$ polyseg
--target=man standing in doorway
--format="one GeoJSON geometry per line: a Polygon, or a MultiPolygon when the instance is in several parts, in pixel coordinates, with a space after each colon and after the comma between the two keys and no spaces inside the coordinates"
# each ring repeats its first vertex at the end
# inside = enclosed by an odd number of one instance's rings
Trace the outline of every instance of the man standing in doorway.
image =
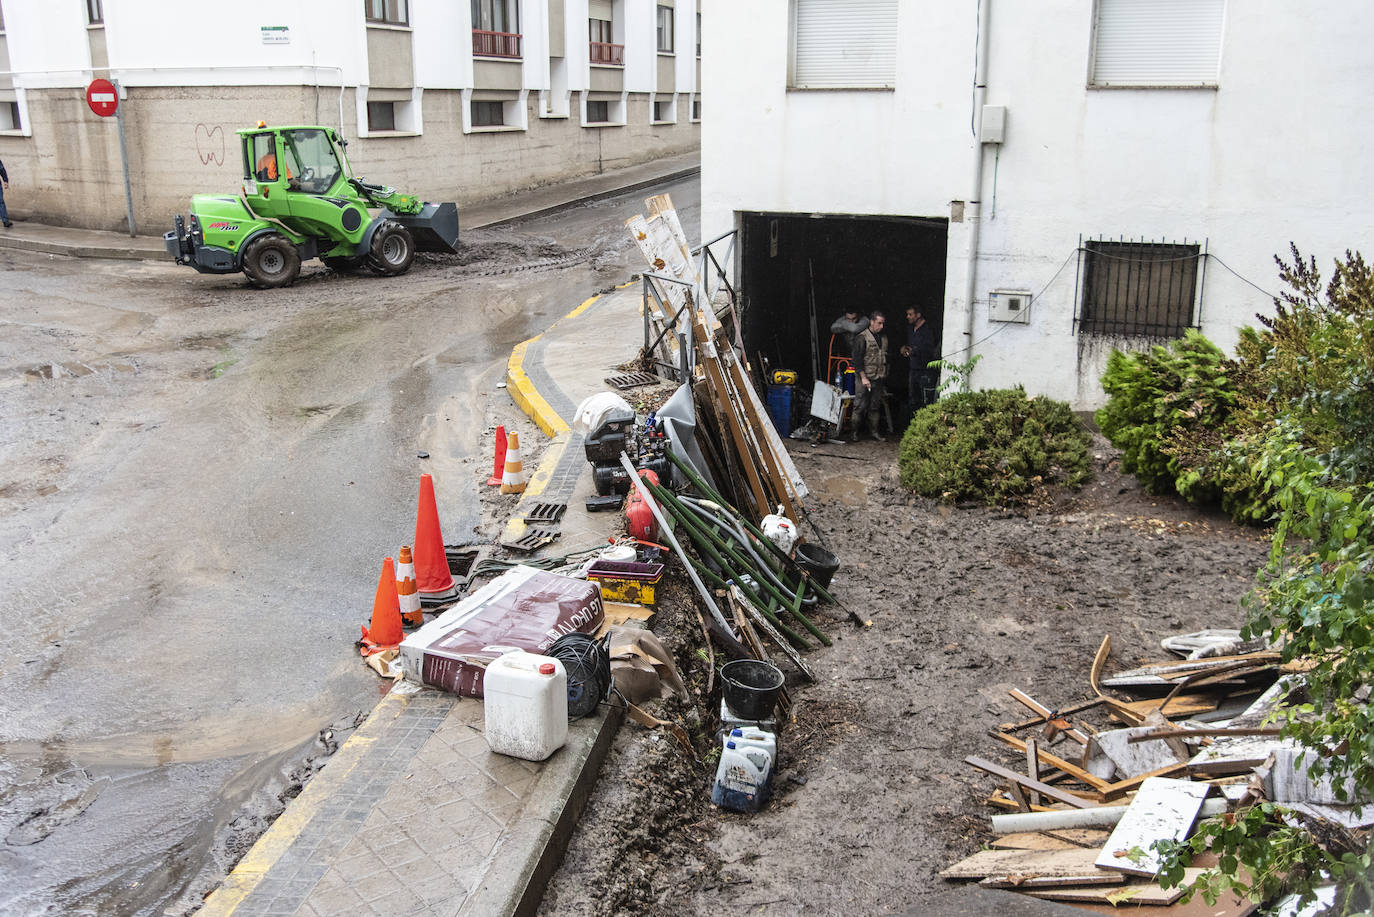
{"type": "Polygon", "coordinates": [[[934,373],[928,369],[928,363],[935,359],[935,347],[933,333],[921,310],[915,307],[908,307],[906,311],[907,331],[906,343],[901,349],[901,354],[909,359],[908,378],[908,411],[910,415],[931,402],[930,395],[934,387],[934,373]]]}
{"type": "Polygon", "coordinates": [[[868,328],[856,335],[853,354],[854,365],[859,375],[859,386],[853,440],[858,440],[858,419],[866,416],[869,433],[873,439],[881,441],[885,439],[879,431],[879,412],[883,409],[888,373],[888,339],[884,332],[885,316],[882,311],[874,311],[869,318],[868,328]]]}

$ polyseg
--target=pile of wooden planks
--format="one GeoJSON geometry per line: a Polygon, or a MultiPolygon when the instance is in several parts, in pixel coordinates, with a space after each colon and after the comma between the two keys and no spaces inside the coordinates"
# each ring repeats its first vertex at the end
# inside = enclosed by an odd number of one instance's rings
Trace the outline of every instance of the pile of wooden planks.
{"type": "MultiPolygon", "coordinates": [[[[649,216],[635,216],[625,222],[649,266],[648,277],[658,295],[644,305],[659,331],[676,317],[680,329],[690,327],[692,387],[697,414],[697,440],[725,496],[755,521],[781,507],[789,519],[800,520],[806,485],[769,418],[739,348],[739,335],[733,291],[727,285],[719,290],[720,303],[696,302],[703,289],[671,200],[664,194],[646,200],[649,216]]],[[[677,366],[681,356],[675,353],[661,361],[677,366]]],[[[670,333],[661,337],[665,344],[676,337],[670,333]]]]}
{"type": "MultiPolygon", "coordinates": [[[[1090,669],[1091,698],[1058,709],[1015,688],[1008,694],[1032,714],[1029,719],[1000,725],[991,736],[1016,753],[1014,766],[970,754],[965,763],[999,781],[985,802],[1013,814],[994,815],[992,847],[947,868],[941,875],[950,879],[977,879],[984,886],[1011,889],[1111,914],[1125,907],[1148,907],[1157,914],[1250,914],[1257,905],[1235,897],[1201,911],[1202,899],[1183,905],[1184,887],[1162,889],[1154,878],[1160,864],[1151,846],[1155,841],[1187,839],[1199,817],[1216,815],[1257,798],[1255,767],[1266,762],[1283,741],[1263,720],[1287,694],[1277,654],[1262,651],[1205,659],[1162,662],[1103,677],[1111,649],[1110,637],[1104,639],[1090,669]],[[1128,701],[1109,694],[1103,688],[1116,688],[1154,695],[1128,701]]],[[[1203,871],[1197,862],[1183,881],[1188,885],[1203,871]]]]}

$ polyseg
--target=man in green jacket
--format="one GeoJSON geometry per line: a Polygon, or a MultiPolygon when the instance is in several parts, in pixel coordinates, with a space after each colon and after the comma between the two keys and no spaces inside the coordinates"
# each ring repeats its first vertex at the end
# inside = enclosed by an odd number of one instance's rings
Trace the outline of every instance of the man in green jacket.
{"type": "Polygon", "coordinates": [[[888,340],[885,332],[885,314],[879,310],[870,314],[868,328],[855,336],[853,363],[858,373],[858,388],[853,439],[858,440],[858,419],[866,416],[869,433],[873,439],[881,441],[885,439],[879,431],[879,413],[883,406],[888,374],[888,340]]]}

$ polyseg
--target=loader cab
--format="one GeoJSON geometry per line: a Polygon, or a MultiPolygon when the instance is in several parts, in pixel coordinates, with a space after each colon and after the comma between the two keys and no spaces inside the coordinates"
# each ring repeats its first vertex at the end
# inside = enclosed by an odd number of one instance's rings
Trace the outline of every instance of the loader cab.
{"type": "Polygon", "coordinates": [[[245,180],[259,184],[285,188],[289,191],[323,196],[331,191],[344,173],[331,132],[324,127],[299,127],[246,132],[243,137],[245,180]]]}

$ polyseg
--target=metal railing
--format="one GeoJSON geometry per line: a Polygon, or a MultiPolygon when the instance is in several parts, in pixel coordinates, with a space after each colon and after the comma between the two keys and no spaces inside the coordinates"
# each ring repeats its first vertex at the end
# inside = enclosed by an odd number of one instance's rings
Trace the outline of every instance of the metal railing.
{"type": "Polygon", "coordinates": [[[590,63],[608,65],[623,66],[623,57],[624,45],[591,41],[589,45],[590,63]]]}
{"type": "Polygon", "coordinates": [[[1079,240],[1079,309],[1075,320],[1076,330],[1091,334],[1167,339],[1181,337],[1186,329],[1199,327],[1200,293],[1205,272],[1205,246],[1197,243],[1118,239],[1079,240]]]}
{"type": "Polygon", "coordinates": [[[472,32],[473,53],[475,56],[517,59],[521,58],[521,34],[479,30],[475,29],[472,32]]]}

